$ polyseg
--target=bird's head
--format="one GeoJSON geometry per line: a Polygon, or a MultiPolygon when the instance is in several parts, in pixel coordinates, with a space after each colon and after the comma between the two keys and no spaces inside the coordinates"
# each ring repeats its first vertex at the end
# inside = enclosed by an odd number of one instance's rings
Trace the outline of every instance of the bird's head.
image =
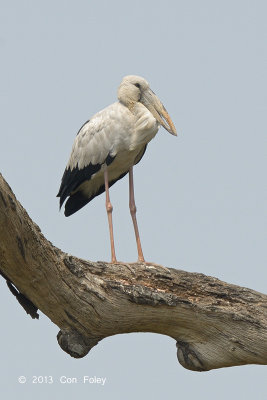
{"type": "Polygon", "coordinates": [[[148,82],[143,78],[138,76],[131,75],[124,77],[118,89],[118,100],[125,105],[130,108],[137,102],[142,103],[152,114],[157,121],[170,133],[177,136],[176,130],[174,125],[168,113],[163,105],[159,99],[156,95],[150,88],[148,82]]]}

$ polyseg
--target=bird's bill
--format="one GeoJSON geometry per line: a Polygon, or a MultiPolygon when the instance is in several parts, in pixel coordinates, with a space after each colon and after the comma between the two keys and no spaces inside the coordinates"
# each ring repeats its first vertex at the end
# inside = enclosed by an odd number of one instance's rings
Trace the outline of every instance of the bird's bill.
{"type": "Polygon", "coordinates": [[[154,92],[150,89],[143,93],[143,94],[140,100],[145,107],[150,111],[155,118],[167,131],[173,135],[177,136],[176,128],[175,127],[167,111],[159,99],[154,92]]]}

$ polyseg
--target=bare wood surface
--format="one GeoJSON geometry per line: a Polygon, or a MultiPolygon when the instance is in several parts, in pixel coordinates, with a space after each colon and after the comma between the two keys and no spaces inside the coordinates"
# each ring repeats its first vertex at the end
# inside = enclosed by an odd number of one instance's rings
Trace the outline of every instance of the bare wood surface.
{"type": "Polygon", "coordinates": [[[248,364],[267,364],[267,296],[252,290],[223,282],[215,278],[196,273],[192,273],[160,266],[141,263],[131,264],[110,264],[106,262],[93,262],[80,259],[65,253],[51,244],[42,234],[39,228],[30,218],[0,173],[0,272],[11,286],[11,290],[16,287],[25,301],[24,308],[29,307],[29,313],[36,318],[36,312],[38,308],[52,320],[60,329],[57,339],[62,349],[74,357],[83,357],[103,338],[117,334],[133,332],[153,332],[167,335],[176,340],[178,361],[188,370],[204,371],[216,368],[248,364]]]}

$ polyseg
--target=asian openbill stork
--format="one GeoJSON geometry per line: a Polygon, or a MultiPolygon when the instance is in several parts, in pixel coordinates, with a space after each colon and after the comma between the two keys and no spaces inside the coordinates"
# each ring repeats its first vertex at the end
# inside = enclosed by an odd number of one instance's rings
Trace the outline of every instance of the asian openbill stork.
{"type": "Polygon", "coordinates": [[[109,194],[109,187],[129,173],[129,206],[135,232],[139,262],[144,262],[144,260],[136,218],[136,209],[134,197],[133,174],[133,166],[139,162],[144,154],[148,143],[156,134],[161,124],[170,134],[177,135],[176,130],[172,121],[165,108],[155,94],[150,88],[148,82],[142,77],[130,75],[123,78],[118,90],[118,101],[99,112],[83,125],[76,136],[68,163],[65,170],[57,197],[60,197],[60,208],[68,196],[65,206],[65,216],[69,216],[76,212],[101,193],[106,192],[106,207],[108,218],[111,249],[111,263],[117,262],[115,252],[112,219],[112,207],[109,194]]]}

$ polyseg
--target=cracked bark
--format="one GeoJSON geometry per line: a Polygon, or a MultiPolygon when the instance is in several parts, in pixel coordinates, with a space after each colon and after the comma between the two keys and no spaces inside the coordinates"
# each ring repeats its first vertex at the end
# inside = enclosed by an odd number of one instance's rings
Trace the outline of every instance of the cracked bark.
{"type": "Polygon", "coordinates": [[[57,339],[62,349],[72,356],[78,358],[83,357],[103,338],[117,334],[135,332],[153,332],[167,335],[176,340],[178,360],[185,368],[196,371],[205,371],[216,368],[248,364],[267,364],[267,296],[252,290],[223,282],[215,278],[156,265],[134,264],[111,264],[104,262],[94,262],[83,260],[65,253],[51,244],[42,234],[39,227],[32,221],[23,207],[19,203],[8,185],[0,174],[0,269],[11,290],[26,310],[34,318],[38,317],[37,308],[47,315],[60,329],[57,339]]]}

